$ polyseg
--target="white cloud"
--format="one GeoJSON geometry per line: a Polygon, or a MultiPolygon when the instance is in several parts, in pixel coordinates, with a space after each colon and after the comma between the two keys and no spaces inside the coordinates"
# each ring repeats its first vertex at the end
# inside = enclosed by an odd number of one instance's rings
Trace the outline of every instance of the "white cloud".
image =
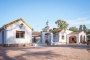
{"type": "Polygon", "coordinates": [[[77,18],[77,20],[72,20],[66,21],[69,23],[73,25],[74,24],[90,24],[90,19],[87,19],[90,17],[87,17],[83,18],[77,18]]]}
{"type": "Polygon", "coordinates": [[[89,17],[85,17],[83,18],[78,18],[75,20],[67,20],[67,23],[69,23],[69,27],[76,26],[78,29],[79,27],[79,25],[83,25],[86,24],[84,25],[90,24],[90,20],[89,17]]]}
{"type": "MultiPolygon", "coordinates": [[[[75,27],[79,28],[79,25],[85,25],[83,24],[87,25],[85,24],[90,24],[90,20],[89,17],[86,17],[82,18],[78,18],[75,20],[64,20],[68,22],[67,23],[69,24],[69,27],[68,28],[73,26],[77,26],[75,27]]],[[[57,24],[56,26],[55,22],[50,21],[49,23],[50,29],[55,28],[57,28],[57,24]]]]}
{"type": "Polygon", "coordinates": [[[86,20],[90,17],[86,17],[82,18],[78,18],[76,19],[81,21],[82,20],[86,20]]]}

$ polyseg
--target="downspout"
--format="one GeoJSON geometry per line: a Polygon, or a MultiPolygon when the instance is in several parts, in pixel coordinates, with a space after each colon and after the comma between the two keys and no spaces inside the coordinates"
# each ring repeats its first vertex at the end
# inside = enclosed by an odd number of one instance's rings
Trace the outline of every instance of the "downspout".
{"type": "MultiPolygon", "coordinates": [[[[7,30],[6,26],[4,26],[5,34],[5,42],[7,45],[6,41],[7,37],[7,30]]],[[[9,48],[9,43],[8,46],[9,48]]]]}

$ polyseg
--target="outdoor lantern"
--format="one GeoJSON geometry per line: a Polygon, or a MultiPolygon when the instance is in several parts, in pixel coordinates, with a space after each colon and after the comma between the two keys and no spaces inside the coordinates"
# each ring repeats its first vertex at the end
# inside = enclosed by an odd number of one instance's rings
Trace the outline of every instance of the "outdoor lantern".
{"type": "Polygon", "coordinates": [[[23,23],[21,23],[20,26],[21,29],[23,27],[23,23]]]}

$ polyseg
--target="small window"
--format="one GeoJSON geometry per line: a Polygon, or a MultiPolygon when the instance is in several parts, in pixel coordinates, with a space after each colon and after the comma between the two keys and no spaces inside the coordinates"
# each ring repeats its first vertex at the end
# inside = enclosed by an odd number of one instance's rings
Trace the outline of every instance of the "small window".
{"type": "Polygon", "coordinates": [[[62,35],[62,39],[64,39],[64,35],[62,35]]]}
{"type": "Polygon", "coordinates": [[[16,31],[16,38],[25,38],[25,32],[23,31],[16,31]]]}

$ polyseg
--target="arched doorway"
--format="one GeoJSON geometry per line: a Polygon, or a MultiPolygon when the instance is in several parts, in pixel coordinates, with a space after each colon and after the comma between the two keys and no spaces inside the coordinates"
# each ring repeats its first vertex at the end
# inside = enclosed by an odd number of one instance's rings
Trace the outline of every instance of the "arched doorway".
{"type": "Polygon", "coordinates": [[[85,34],[84,37],[84,41],[82,42],[85,42],[85,34]]]}
{"type": "Polygon", "coordinates": [[[49,33],[45,33],[45,43],[48,45],[52,44],[51,43],[51,34],[49,33]]]}
{"type": "Polygon", "coordinates": [[[80,43],[82,43],[82,34],[80,37],[80,43]]]}
{"type": "Polygon", "coordinates": [[[76,43],[77,41],[76,36],[70,36],[69,39],[69,43],[76,43]]]}

